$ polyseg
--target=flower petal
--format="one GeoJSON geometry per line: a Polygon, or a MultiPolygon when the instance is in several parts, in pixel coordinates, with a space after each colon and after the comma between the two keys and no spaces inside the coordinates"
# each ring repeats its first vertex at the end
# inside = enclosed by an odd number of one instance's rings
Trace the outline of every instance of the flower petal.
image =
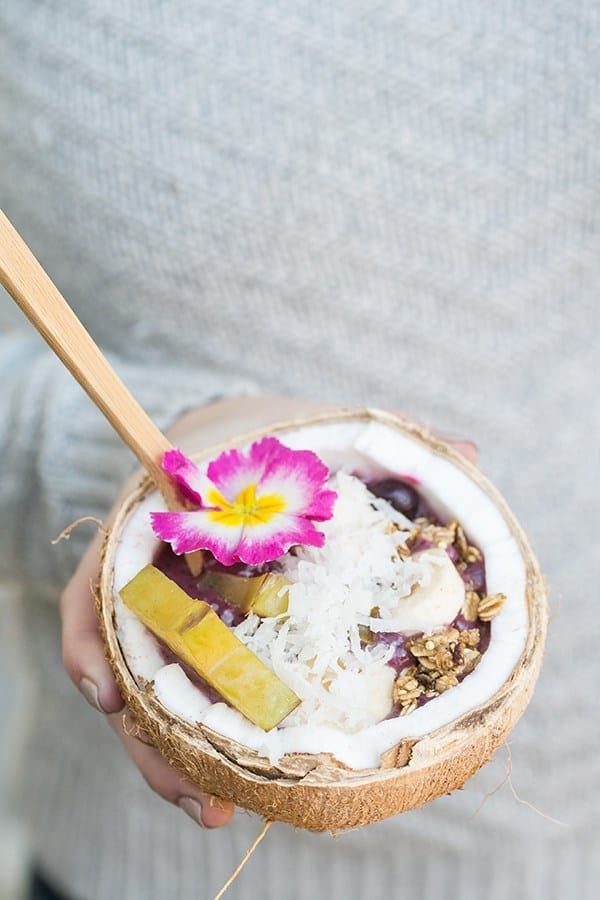
{"type": "Polygon", "coordinates": [[[233,503],[241,492],[250,485],[258,483],[264,471],[264,463],[260,457],[256,458],[252,451],[256,445],[252,445],[248,454],[238,450],[223,451],[215,460],[210,462],[207,468],[207,476],[229,502],[233,503]]]}
{"type": "Polygon", "coordinates": [[[336,495],[334,491],[323,489],[330,471],[313,451],[293,451],[273,439],[269,439],[279,444],[279,451],[271,454],[257,490],[257,496],[268,494],[279,494],[286,498],[286,511],[304,516],[311,519],[324,520],[331,518],[336,495]]]}
{"type": "Polygon", "coordinates": [[[173,477],[184,497],[199,505],[202,505],[202,496],[211,486],[207,478],[195,464],[178,449],[173,449],[163,453],[162,466],[163,470],[173,477]]]}
{"type": "Polygon", "coordinates": [[[326,537],[321,531],[317,530],[311,522],[299,516],[285,515],[278,515],[273,521],[252,526],[245,525],[237,550],[239,560],[249,565],[257,565],[279,558],[293,546],[300,544],[308,544],[319,547],[323,546],[326,537]]]}
{"type": "Polygon", "coordinates": [[[161,540],[169,542],[177,555],[192,552],[199,549],[210,551],[218,561],[227,566],[232,565],[238,561],[237,548],[242,536],[242,525],[228,525],[214,520],[214,515],[211,510],[199,510],[176,512],[156,512],[150,514],[153,531],[161,540]]]}

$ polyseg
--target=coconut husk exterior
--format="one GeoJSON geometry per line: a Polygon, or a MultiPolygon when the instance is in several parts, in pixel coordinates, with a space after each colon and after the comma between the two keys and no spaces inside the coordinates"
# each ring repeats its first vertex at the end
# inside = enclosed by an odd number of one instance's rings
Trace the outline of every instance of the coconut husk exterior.
{"type": "Polygon", "coordinates": [[[457,453],[417,425],[379,410],[351,410],[280,424],[248,434],[203,452],[200,457],[211,458],[225,448],[245,444],[265,434],[285,435],[286,430],[325,422],[350,420],[377,421],[411,436],[467,474],[492,500],[505,519],[526,564],[526,600],[530,628],[522,655],[505,684],[484,704],[422,738],[407,739],[383,754],[379,769],[351,770],[327,754],[291,754],[282,758],[277,765],[200,724],[194,726],[174,716],[158,702],[150,685],[138,685],[127,667],[115,633],[113,610],[113,563],[120,533],[131,510],[154,487],[148,478],[124,501],[105,543],[100,581],[97,593],[99,618],[107,653],[122,694],[136,722],[168,762],[205,791],[273,820],[310,830],[335,832],[368,824],[424,804],[463,785],[489,759],[518,720],[530,700],[542,661],[547,622],[546,592],[539,568],[525,535],[499,493],[478,470],[457,453]]]}

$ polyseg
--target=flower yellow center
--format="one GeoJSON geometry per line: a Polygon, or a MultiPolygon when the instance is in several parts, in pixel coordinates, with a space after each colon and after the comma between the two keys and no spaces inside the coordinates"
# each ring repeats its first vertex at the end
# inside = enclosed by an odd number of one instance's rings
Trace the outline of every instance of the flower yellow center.
{"type": "Polygon", "coordinates": [[[209,505],[219,508],[208,511],[208,515],[211,520],[230,527],[249,526],[254,526],[268,523],[274,516],[285,510],[286,504],[284,499],[281,495],[273,494],[256,497],[256,484],[251,484],[240,492],[232,504],[216,490],[210,492],[207,498],[209,505]]]}

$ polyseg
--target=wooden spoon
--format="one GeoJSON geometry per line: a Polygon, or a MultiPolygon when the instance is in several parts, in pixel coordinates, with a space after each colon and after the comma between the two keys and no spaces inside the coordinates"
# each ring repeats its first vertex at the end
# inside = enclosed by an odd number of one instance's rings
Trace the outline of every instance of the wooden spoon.
{"type": "Polygon", "coordinates": [[[160,467],[164,452],[172,448],[170,442],[151,420],[125,386],[21,237],[0,209],[0,282],[67,368],[102,412],[127,446],[131,449],[151,477],[170,509],[182,507],[170,477],[160,467]]]}

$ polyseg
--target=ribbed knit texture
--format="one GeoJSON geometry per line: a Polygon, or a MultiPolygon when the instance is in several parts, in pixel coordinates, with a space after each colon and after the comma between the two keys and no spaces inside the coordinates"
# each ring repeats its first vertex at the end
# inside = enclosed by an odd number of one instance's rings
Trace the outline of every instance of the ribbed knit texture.
{"type": "MultiPolygon", "coordinates": [[[[0,202],[157,421],[214,395],[264,387],[343,403],[401,407],[445,430],[471,435],[481,446],[483,468],[503,490],[539,552],[554,610],[545,665],[533,702],[511,738],[514,785],[522,797],[571,826],[562,829],[515,800],[506,784],[472,815],[505,775],[505,749],[460,792],[394,820],[334,839],[275,826],[228,896],[235,898],[389,898],[592,899],[600,882],[600,719],[597,708],[600,559],[595,543],[600,432],[597,336],[600,328],[600,8],[594,2],[400,2],[136,0],[4,0],[0,5],[0,202]]],[[[208,835],[151,795],[98,715],[93,715],[61,672],[55,607],[36,601],[67,578],[87,535],[51,550],[47,541],[79,514],[103,514],[132,461],[83,394],[2,300],[0,343],[1,555],[6,577],[24,577],[31,666],[43,687],[23,761],[19,800],[47,872],[82,900],[196,900],[214,895],[261,827],[257,819],[240,813],[232,826],[208,835]]]]}

